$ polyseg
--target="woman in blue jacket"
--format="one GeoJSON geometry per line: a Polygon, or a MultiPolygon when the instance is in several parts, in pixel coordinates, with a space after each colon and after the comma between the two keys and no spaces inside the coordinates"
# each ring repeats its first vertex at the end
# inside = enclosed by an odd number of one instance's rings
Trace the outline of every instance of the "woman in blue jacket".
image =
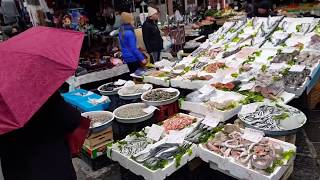
{"type": "Polygon", "coordinates": [[[137,46],[137,42],[133,26],[134,20],[133,16],[130,13],[124,12],[122,13],[121,14],[121,21],[122,25],[120,26],[119,33],[119,39],[121,47],[122,55],[122,57],[127,65],[128,65],[130,72],[130,73],[134,73],[140,66],[141,68],[141,64],[145,64],[147,63],[143,54],[138,50],[137,46]]]}

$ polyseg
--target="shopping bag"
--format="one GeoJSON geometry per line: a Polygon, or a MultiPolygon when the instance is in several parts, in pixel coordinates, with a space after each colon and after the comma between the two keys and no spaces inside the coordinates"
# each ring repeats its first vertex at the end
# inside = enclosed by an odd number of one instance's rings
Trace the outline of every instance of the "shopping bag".
{"type": "Polygon", "coordinates": [[[72,156],[73,157],[75,157],[79,155],[82,147],[86,138],[87,138],[89,133],[90,121],[88,118],[82,117],[81,116],[80,123],[77,129],[75,129],[72,133],[67,136],[68,142],[72,156]]]}

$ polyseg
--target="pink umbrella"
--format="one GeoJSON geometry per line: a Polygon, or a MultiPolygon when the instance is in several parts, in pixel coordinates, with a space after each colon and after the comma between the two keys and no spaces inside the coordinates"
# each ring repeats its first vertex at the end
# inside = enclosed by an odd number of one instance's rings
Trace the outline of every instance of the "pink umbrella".
{"type": "Polygon", "coordinates": [[[69,77],[74,74],[77,67],[84,34],[82,33],[51,28],[43,27],[34,27],[0,44],[0,131],[0,135],[22,127],[26,124],[29,120],[47,100],[65,81],[69,77]]]}

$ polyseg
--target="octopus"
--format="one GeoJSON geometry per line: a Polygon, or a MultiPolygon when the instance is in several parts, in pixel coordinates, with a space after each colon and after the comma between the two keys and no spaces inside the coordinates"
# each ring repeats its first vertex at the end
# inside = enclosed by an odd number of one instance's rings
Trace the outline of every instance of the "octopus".
{"type": "Polygon", "coordinates": [[[242,138],[242,132],[236,125],[230,124],[225,126],[223,131],[216,133],[215,137],[211,140],[206,143],[206,148],[224,157],[229,157],[233,158],[237,162],[241,164],[249,166],[251,168],[259,170],[264,170],[271,166],[278,156],[283,152],[283,148],[280,145],[265,138],[260,141],[259,143],[255,143],[242,138]]]}

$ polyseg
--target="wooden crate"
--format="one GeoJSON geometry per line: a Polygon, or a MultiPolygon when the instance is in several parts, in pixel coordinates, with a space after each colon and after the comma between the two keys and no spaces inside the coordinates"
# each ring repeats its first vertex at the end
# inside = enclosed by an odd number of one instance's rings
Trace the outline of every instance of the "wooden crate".
{"type": "Polygon", "coordinates": [[[313,88],[309,93],[307,96],[307,101],[308,109],[310,110],[315,109],[317,105],[320,101],[320,80],[313,88]]]}
{"type": "Polygon", "coordinates": [[[95,147],[113,139],[113,132],[111,127],[101,132],[92,134],[86,139],[84,143],[86,146],[94,148],[95,147]]]}

